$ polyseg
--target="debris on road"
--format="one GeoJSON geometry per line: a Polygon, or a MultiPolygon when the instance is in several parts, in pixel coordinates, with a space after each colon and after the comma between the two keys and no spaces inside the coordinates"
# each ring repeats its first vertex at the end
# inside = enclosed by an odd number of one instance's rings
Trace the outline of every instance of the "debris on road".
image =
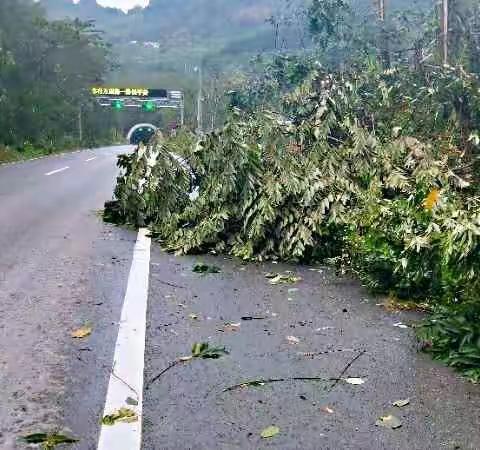
{"type": "Polygon", "coordinates": [[[191,351],[191,355],[184,356],[180,357],[171,363],[151,380],[151,381],[147,383],[145,389],[148,390],[151,384],[157,381],[161,376],[174,367],[179,364],[189,362],[195,358],[208,359],[217,359],[224,355],[229,354],[225,347],[214,347],[209,345],[211,344],[204,342],[200,343],[194,343],[191,351]]]}
{"type": "Polygon", "coordinates": [[[102,420],[103,425],[111,426],[117,423],[130,423],[138,421],[138,416],[136,412],[129,408],[123,407],[111,414],[104,416],[102,420]]]}
{"type": "Polygon", "coordinates": [[[351,377],[353,378],[345,378],[344,381],[349,384],[354,385],[361,385],[365,383],[365,380],[361,378],[351,377]]]}
{"type": "Polygon", "coordinates": [[[248,387],[259,387],[263,386],[267,384],[283,382],[296,381],[302,381],[306,382],[311,381],[334,381],[338,379],[334,378],[313,377],[289,377],[285,378],[280,378],[260,379],[245,381],[225,388],[222,392],[227,392],[248,387]]]}
{"type": "Polygon", "coordinates": [[[294,336],[287,336],[286,339],[290,344],[298,344],[300,343],[300,339],[294,336]]]}
{"type": "Polygon", "coordinates": [[[131,397],[127,397],[125,401],[126,404],[132,406],[137,406],[139,401],[131,397]]]}
{"type": "Polygon", "coordinates": [[[218,331],[222,331],[233,331],[231,332],[237,331],[240,329],[241,325],[241,323],[226,323],[223,328],[224,329],[218,331]]]}
{"type": "Polygon", "coordinates": [[[266,428],[261,432],[260,436],[265,439],[267,438],[271,438],[275,436],[280,432],[280,428],[276,426],[270,426],[266,428]]]}
{"type": "Polygon", "coordinates": [[[380,417],[375,423],[376,426],[387,427],[385,428],[395,429],[399,428],[403,425],[402,424],[401,420],[396,417],[392,415],[385,415],[387,416],[380,417]]]}
{"type": "Polygon", "coordinates": [[[334,412],[334,410],[328,406],[325,406],[321,408],[321,410],[329,414],[333,414],[334,412]]]}
{"type": "Polygon", "coordinates": [[[407,399],[399,400],[396,401],[392,403],[393,405],[394,406],[398,407],[402,407],[406,406],[410,404],[410,400],[408,397],[407,399]]]}
{"type": "Polygon", "coordinates": [[[196,273],[206,274],[211,273],[209,274],[220,273],[221,269],[217,266],[213,265],[209,265],[202,263],[199,263],[195,264],[192,270],[196,273]]]}
{"type": "Polygon", "coordinates": [[[246,321],[259,320],[263,320],[267,319],[267,317],[257,316],[243,316],[242,315],[241,320],[246,321]]]}
{"type": "Polygon", "coordinates": [[[55,433],[34,433],[23,437],[22,436],[21,440],[28,444],[41,444],[43,450],[54,450],[57,445],[66,444],[72,444],[80,441],[78,439],[61,434],[55,433]]]}
{"type": "Polygon", "coordinates": [[[92,327],[88,326],[84,326],[76,330],[71,333],[71,337],[74,338],[79,339],[84,338],[88,336],[92,333],[92,327]]]}
{"type": "Polygon", "coordinates": [[[225,347],[211,347],[206,341],[201,343],[195,343],[192,347],[192,357],[198,358],[209,359],[217,359],[224,355],[229,353],[225,347]]]}
{"type": "Polygon", "coordinates": [[[294,273],[290,271],[286,271],[284,274],[276,273],[268,273],[264,276],[270,280],[269,282],[271,285],[286,284],[293,284],[297,282],[302,280],[302,278],[293,274],[294,273]]]}
{"type": "Polygon", "coordinates": [[[392,325],[395,327],[399,327],[397,328],[405,329],[409,328],[409,327],[401,322],[399,322],[392,325]]]}

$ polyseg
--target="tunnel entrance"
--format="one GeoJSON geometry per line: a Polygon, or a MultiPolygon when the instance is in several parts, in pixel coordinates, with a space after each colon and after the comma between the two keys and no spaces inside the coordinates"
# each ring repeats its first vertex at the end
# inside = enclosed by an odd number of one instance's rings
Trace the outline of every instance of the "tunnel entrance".
{"type": "Polygon", "coordinates": [[[151,124],[145,123],[141,124],[138,124],[132,127],[129,131],[127,135],[127,139],[131,145],[137,145],[141,143],[147,143],[155,133],[157,127],[151,124]]]}

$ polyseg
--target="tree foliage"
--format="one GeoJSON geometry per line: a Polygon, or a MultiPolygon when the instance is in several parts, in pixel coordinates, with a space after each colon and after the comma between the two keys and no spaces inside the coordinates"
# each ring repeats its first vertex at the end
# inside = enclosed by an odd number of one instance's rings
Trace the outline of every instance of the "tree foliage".
{"type": "Polygon", "coordinates": [[[94,114],[92,100],[89,100],[89,88],[93,85],[101,83],[104,75],[109,67],[108,48],[91,24],[78,21],[47,21],[38,5],[26,0],[3,0],[0,5],[0,143],[16,147],[35,146],[50,148],[78,143],[79,112],[82,107],[84,118],[85,139],[90,141],[103,136],[102,120],[93,121],[89,118],[94,114]]]}

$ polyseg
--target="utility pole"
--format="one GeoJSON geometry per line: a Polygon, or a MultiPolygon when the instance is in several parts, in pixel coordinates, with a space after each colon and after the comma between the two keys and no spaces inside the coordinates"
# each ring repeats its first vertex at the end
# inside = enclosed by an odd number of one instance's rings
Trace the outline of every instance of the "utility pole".
{"type": "Polygon", "coordinates": [[[442,0],[442,18],[441,22],[442,28],[442,42],[443,46],[442,53],[442,59],[443,65],[448,65],[448,37],[449,15],[449,5],[448,0],[442,0]]]}
{"type": "Polygon", "coordinates": [[[83,141],[83,132],[82,113],[82,107],[80,104],[78,114],[78,129],[79,139],[80,145],[83,141]]]}
{"type": "Polygon", "coordinates": [[[202,134],[203,130],[203,81],[202,62],[198,68],[199,76],[199,88],[197,100],[197,132],[202,134]]]}
{"type": "Polygon", "coordinates": [[[180,108],[180,117],[181,127],[183,128],[185,121],[185,117],[184,100],[182,96],[182,100],[180,108]]]}
{"type": "Polygon", "coordinates": [[[375,0],[375,4],[377,8],[377,15],[379,23],[381,28],[380,35],[380,40],[379,47],[381,51],[381,57],[384,69],[390,68],[390,54],[389,49],[388,34],[385,28],[386,10],[386,0],[375,0]]]}
{"type": "Polygon", "coordinates": [[[385,20],[385,0],[379,0],[378,6],[379,8],[378,15],[379,13],[379,20],[382,22],[386,21],[385,20]]]}

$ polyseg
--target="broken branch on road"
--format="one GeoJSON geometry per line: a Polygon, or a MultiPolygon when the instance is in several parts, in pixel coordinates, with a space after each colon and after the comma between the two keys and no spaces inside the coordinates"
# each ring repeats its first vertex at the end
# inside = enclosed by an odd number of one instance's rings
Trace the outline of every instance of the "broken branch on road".
{"type": "Polygon", "coordinates": [[[191,351],[191,355],[180,357],[174,361],[173,361],[150,381],[146,385],[145,389],[148,390],[151,385],[155,382],[163,375],[168,371],[179,364],[188,362],[195,358],[208,359],[217,359],[224,355],[229,354],[225,347],[212,347],[209,343],[203,342],[201,343],[194,343],[191,351]]]}

